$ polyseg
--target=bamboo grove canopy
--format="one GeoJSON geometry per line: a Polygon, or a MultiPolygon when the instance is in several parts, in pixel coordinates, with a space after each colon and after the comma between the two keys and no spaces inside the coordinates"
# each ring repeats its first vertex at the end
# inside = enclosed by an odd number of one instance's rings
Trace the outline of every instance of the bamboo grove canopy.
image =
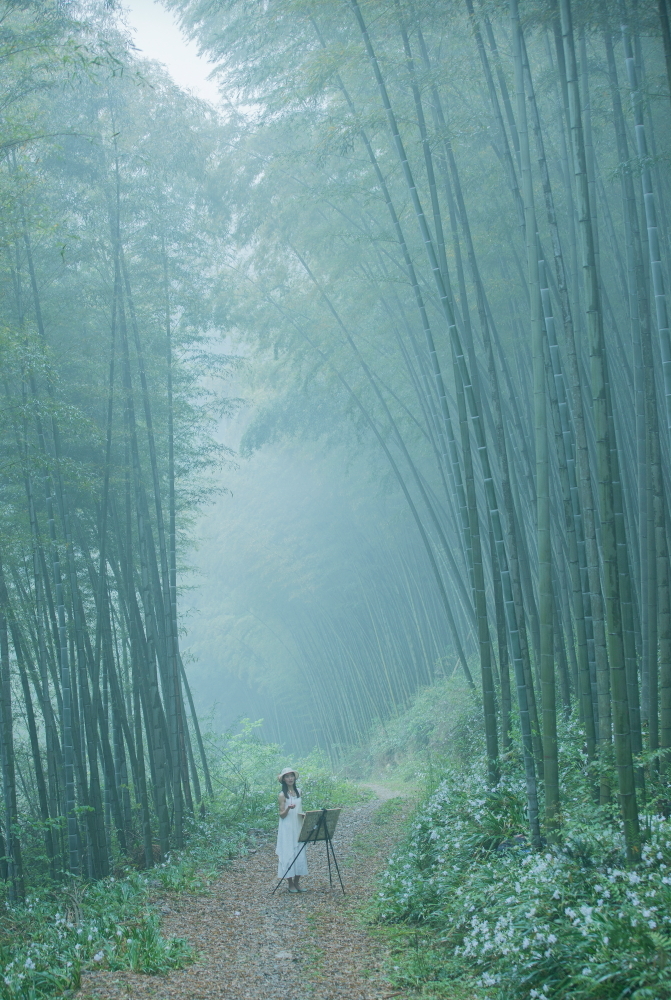
{"type": "Polygon", "coordinates": [[[414,556],[381,562],[399,586],[365,580],[368,639],[364,656],[340,606],[301,626],[296,652],[309,704],[327,732],[346,739],[432,676],[429,650],[439,647],[481,699],[490,783],[497,783],[502,751],[524,759],[531,841],[562,837],[557,726],[577,717],[598,802],[619,802],[629,857],[639,855],[639,809],[667,787],[671,741],[671,617],[667,531],[670,492],[671,350],[668,321],[671,43],[668,1],[505,0],[168,0],[217,67],[227,112],[219,115],[135,57],[115,3],[9,0],[2,4],[2,226],[0,584],[0,735],[3,790],[1,864],[15,897],[23,893],[22,848],[50,873],[106,874],[117,850],[147,865],[183,842],[185,818],[211,790],[207,761],[180,653],[177,574],[197,507],[209,494],[222,455],[210,432],[225,403],[217,379],[235,364],[212,341],[221,330],[238,344],[261,400],[243,442],[249,452],[286,436],[345,442],[383,469],[407,508],[414,556]],[[383,697],[379,677],[383,646],[395,665],[383,697]]]}
{"type": "MultiPolygon", "coordinates": [[[[638,810],[666,773],[671,724],[667,516],[671,360],[667,304],[671,44],[668,3],[464,0],[446,3],[361,0],[248,3],[170,0],[169,5],[218,67],[223,92],[233,94],[242,114],[235,137],[239,215],[234,226],[238,249],[217,293],[227,319],[254,347],[269,400],[248,432],[249,447],[309,425],[336,396],[370,449],[383,456],[415,520],[415,546],[424,550],[427,576],[442,606],[453,656],[482,697],[490,782],[498,781],[500,751],[519,741],[524,758],[532,842],[559,837],[561,813],[556,716],[576,714],[583,728],[585,757],[594,763],[595,798],[603,804],[619,799],[630,858],[639,852],[638,810]]],[[[326,716],[346,667],[341,666],[313,684],[326,716]]]]}
{"type": "MultiPolygon", "coordinates": [[[[3,865],[15,896],[23,892],[21,829],[27,817],[32,862],[57,877],[62,870],[97,877],[108,873],[114,845],[147,865],[183,843],[184,817],[212,787],[180,655],[176,599],[176,544],[188,512],[208,490],[206,468],[218,461],[218,449],[208,439],[207,397],[196,387],[208,348],[202,335],[207,321],[199,303],[208,238],[199,236],[204,163],[212,150],[212,116],[159,75],[143,81],[129,59],[128,44],[102,7],[7,2],[0,30],[3,66],[2,203],[2,487],[0,567],[0,664],[2,697],[3,865]]],[[[212,372],[226,364],[220,356],[207,362],[212,372]]]]}

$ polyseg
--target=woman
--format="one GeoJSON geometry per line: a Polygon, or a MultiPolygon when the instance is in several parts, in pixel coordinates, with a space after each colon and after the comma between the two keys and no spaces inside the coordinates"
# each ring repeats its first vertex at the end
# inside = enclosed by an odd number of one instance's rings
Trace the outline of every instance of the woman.
{"type": "Polygon", "coordinates": [[[299,849],[298,838],[304,813],[300,811],[301,795],[295,783],[299,773],[291,768],[286,768],[277,776],[282,788],[278,796],[279,820],[276,850],[278,857],[278,878],[288,877],[289,892],[295,893],[305,891],[299,884],[300,877],[308,873],[305,849],[301,851],[300,856],[296,859],[299,849]]]}

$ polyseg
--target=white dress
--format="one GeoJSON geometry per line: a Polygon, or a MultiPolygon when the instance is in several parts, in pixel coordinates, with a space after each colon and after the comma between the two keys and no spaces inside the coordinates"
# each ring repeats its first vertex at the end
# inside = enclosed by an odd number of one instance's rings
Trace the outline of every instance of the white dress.
{"type": "Polygon", "coordinates": [[[306,850],[304,848],[296,861],[292,863],[302,845],[298,843],[298,838],[302,824],[302,819],[299,815],[301,804],[301,798],[290,794],[287,801],[295,803],[295,808],[289,810],[286,816],[279,819],[276,852],[278,859],[278,878],[286,877],[290,878],[308,874],[306,854],[306,850]]]}

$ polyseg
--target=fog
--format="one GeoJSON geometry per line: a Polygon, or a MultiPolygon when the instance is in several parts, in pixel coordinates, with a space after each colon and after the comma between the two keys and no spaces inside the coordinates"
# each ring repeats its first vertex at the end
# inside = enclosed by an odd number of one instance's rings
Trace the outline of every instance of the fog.
{"type": "Polygon", "coordinates": [[[174,16],[157,0],[126,0],[123,5],[123,19],[130,29],[133,42],[141,58],[157,61],[164,65],[177,85],[214,105],[219,105],[221,96],[216,81],[209,78],[213,68],[205,56],[200,54],[197,43],[189,39],[179,27],[174,16]]]}
{"type": "Polygon", "coordinates": [[[560,838],[567,761],[584,768],[585,798],[618,812],[627,860],[639,857],[645,803],[666,798],[671,728],[671,580],[668,542],[671,438],[671,364],[669,239],[671,38],[667,2],[360,0],[170,0],[121,5],[111,0],[6,0],[0,25],[3,59],[1,325],[0,676],[5,831],[38,823],[42,870],[109,875],[112,842],[123,855],[135,844],[148,865],[184,844],[187,825],[213,791],[209,748],[246,719],[261,723],[257,735],[293,754],[320,748],[335,767],[440,680],[451,676],[474,711],[488,789],[514,771],[533,848],[560,838]]]}
{"type": "Polygon", "coordinates": [[[190,554],[193,570],[183,600],[186,633],[183,644],[197,705],[217,729],[232,727],[238,719],[263,720],[262,736],[305,753],[318,744],[328,753],[364,735],[372,718],[394,712],[414,690],[443,671],[442,659],[452,662],[450,638],[429,588],[422,581],[428,570],[412,524],[381,463],[372,468],[348,458],[343,448],[325,450],[316,442],[302,449],[290,444],[263,448],[224,476],[229,492],[216,501],[196,527],[197,548],[190,554]],[[394,600],[386,579],[395,575],[394,590],[404,596],[392,607],[398,620],[379,636],[381,603],[394,600]],[[427,620],[423,621],[425,607],[404,609],[402,600],[429,604],[427,620]],[[326,719],[326,706],[340,704],[338,721],[326,719]]]}

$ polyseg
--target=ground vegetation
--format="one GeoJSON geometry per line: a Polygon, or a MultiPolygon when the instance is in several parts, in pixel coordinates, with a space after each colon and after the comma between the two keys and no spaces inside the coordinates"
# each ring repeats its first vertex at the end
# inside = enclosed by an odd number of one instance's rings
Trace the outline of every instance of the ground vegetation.
{"type": "Polygon", "coordinates": [[[644,813],[645,841],[639,863],[628,866],[619,824],[594,801],[586,774],[581,732],[571,722],[559,726],[560,791],[565,810],[562,842],[533,852],[526,834],[524,772],[519,755],[504,760],[501,780],[494,790],[487,783],[486,749],[464,694],[449,684],[421,695],[388,733],[379,731],[373,741],[375,766],[410,788],[424,789],[424,795],[367,911],[368,919],[380,926],[390,950],[387,972],[394,985],[426,997],[454,998],[474,995],[491,1000],[558,998],[669,997],[671,990],[667,957],[670,945],[671,825],[655,808],[644,813]]]}
{"type": "MultiPolygon", "coordinates": [[[[0,462],[0,871],[10,920],[83,879],[97,928],[98,887],[129,868],[129,911],[117,906],[121,939],[144,905],[144,879],[199,879],[214,823],[234,853],[259,802],[237,788],[214,789],[228,749],[204,739],[184,662],[180,584],[194,525],[228,454],[214,432],[233,405],[221,380],[233,372],[247,402],[237,458],[250,464],[274,456],[264,496],[217,535],[220,551],[232,553],[224,609],[214,608],[224,651],[211,653],[215,667],[264,697],[273,739],[343,761],[375,724],[391,735],[419,689],[430,701],[457,672],[465,688],[439,695],[459,753],[412,836],[406,901],[401,871],[391,868],[387,920],[453,921],[460,937],[454,958],[482,965],[482,987],[531,996],[667,993],[666,877],[671,739],[671,588],[668,541],[671,437],[669,198],[671,40],[668,0],[327,0],[165,0],[213,63],[225,98],[219,111],[178,90],[161,68],[138,61],[114,0],[8,0],[0,5],[3,117],[0,135],[0,462]],[[269,483],[294,476],[301,496],[301,467],[311,465],[320,511],[276,518],[269,483]],[[467,853],[449,866],[457,807],[467,853]],[[622,940],[629,969],[614,969],[611,942],[622,940]],[[173,868],[189,840],[202,860],[173,868]],[[459,887],[467,909],[444,909],[459,887]]],[[[138,918],[155,963],[186,960],[186,950],[160,942],[151,918],[138,918]]],[[[34,953],[25,952],[21,981],[9,969],[6,988],[28,996],[34,953]]],[[[65,915],[66,927],[43,938],[46,950],[82,925],[65,915]]],[[[137,964],[135,944],[114,951],[137,964]]]]}

